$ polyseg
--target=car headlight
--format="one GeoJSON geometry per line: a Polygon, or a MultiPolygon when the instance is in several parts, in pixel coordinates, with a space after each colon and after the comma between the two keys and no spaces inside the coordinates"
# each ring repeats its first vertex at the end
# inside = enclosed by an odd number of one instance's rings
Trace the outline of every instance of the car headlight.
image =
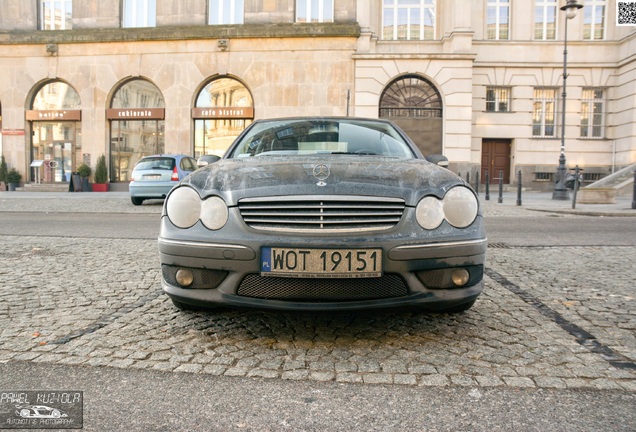
{"type": "Polygon", "coordinates": [[[217,230],[223,227],[226,223],[228,219],[228,210],[224,201],[218,197],[211,197],[202,202],[201,207],[200,219],[207,228],[211,230],[217,230]]]}
{"type": "Polygon", "coordinates": [[[416,218],[419,224],[425,229],[432,230],[438,227],[444,221],[443,202],[434,197],[429,196],[422,199],[418,204],[416,208],[416,218]]]}
{"type": "Polygon", "coordinates": [[[465,187],[454,187],[447,192],[443,200],[443,207],[446,220],[453,226],[457,228],[464,228],[470,226],[476,218],[478,211],[478,203],[476,198],[472,191],[465,187]]]}
{"type": "Polygon", "coordinates": [[[424,197],[418,204],[416,208],[416,217],[417,221],[422,228],[429,230],[439,227],[444,220],[454,227],[459,228],[464,228],[470,226],[474,221],[478,212],[478,203],[477,199],[470,189],[462,186],[458,186],[449,190],[441,200],[431,196],[424,197]]]}
{"type": "Polygon", "coordinates": [[[166,205],[166,211],[169,218],[174,225],[180,228],[188,228],[194,225],[199,219],[201,212],[201,200],[198,194],[194,189],[187,187],[181,187],[172,191],[168,198],[166,205]]]}

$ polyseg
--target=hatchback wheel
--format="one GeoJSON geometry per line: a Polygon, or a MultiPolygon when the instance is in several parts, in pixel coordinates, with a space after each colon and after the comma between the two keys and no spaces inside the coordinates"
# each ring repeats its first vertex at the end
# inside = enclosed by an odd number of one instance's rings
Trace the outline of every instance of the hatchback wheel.
{"type": "Polygon", "coordinates": [[[139,206],[137,205],[142,205],[142,204],[144,200],[143,198],[133,197],[131,197],[131,201],[134,205],[139,206]]]}

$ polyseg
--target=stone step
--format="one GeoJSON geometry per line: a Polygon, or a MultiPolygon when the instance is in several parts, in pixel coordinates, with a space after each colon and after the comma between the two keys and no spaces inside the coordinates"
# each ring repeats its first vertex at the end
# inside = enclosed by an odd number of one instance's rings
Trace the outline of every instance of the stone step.
{"type": "Polygon", "coordinates": [[[27,192],[67,192],[69,189],[69,183],[44,183],[40,184],[32,183],[27,183],[22,187],[16,188],[16,191],[27,192]]]}

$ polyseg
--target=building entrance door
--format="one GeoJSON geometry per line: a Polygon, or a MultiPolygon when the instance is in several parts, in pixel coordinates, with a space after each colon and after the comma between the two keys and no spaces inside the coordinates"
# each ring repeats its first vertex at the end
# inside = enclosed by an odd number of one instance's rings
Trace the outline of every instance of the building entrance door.
{"type": "Polygon", "coordinates": [[[69,182],[72,173],[76,168],[74,163],[75,157],[75,122],[33,122],[33,160],[43,160],[44,162],[40,168],[34,168],[40,170],[39,177],[42,182],[46,183],[69,182]]]}
{"type": "Polygon", "coordinates": [[[72,143],[60,142],[52,142],[45,148],[44,161],[44,182],[69,182],[72,171],[72,143]]]}
{"type": "Polygon", "coordinates": [[[484,139],[482,142],[482,159],[480,176],[482,185],[486,183],[486,171],[488,171],[490,180],[490,184],[498,184],[501,172],[504,184],[510,184],[511,144],[511,140],[506,140],[484,139]]]}

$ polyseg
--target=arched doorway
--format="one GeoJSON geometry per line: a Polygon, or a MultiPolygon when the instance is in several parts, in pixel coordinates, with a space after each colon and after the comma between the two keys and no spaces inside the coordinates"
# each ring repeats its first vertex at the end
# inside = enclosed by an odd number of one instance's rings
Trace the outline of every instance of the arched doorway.
{"type": "Polygon", "coordinates": [[[441,154],[443,150],[443,134],[442,123],[443,117],[442,100],[439,92],[431,82],[417,75],[411,74],[396,78],[386,86],[380,98],[379,117],[393,121],[409,135],[424,155],[441,154]]]}
{"type": "Polygon", "coordinates": [[[158,88],[152,83],[144,79],[139,78],[126,81],[116,90],[111,101],[111,108],[107,110],[107,117],[110,123],[110,182],[125,182],[130,181],[130,176],[135,165],[144,156],[163,153],[165,148],[164,138],[165,124],[165,104],[163,96],[158,88]]]}
{"type": "Polygon", "coordinates": [[[192,117],[194,121],[194,153],[195,158],[208,154],[222,156],[233,141],[254,119],[253,99],[248,89],[238,80],[228,77],[220,77],[208,82],[197,95],[195,106],[192,110],[192,117]]]}
{"type": "Polygon", "coordinates": [[[78,93],[68,84],[62,81],[57,80],[43,83],[36,89],[29,109],[26,113],[26,118],[30,125],[31,137],[31,149],[32,167],[31,178],[46,183],[53,183],[68,182],[73,171],[82,163],[81,152],[81,102],[78,93]]]}

